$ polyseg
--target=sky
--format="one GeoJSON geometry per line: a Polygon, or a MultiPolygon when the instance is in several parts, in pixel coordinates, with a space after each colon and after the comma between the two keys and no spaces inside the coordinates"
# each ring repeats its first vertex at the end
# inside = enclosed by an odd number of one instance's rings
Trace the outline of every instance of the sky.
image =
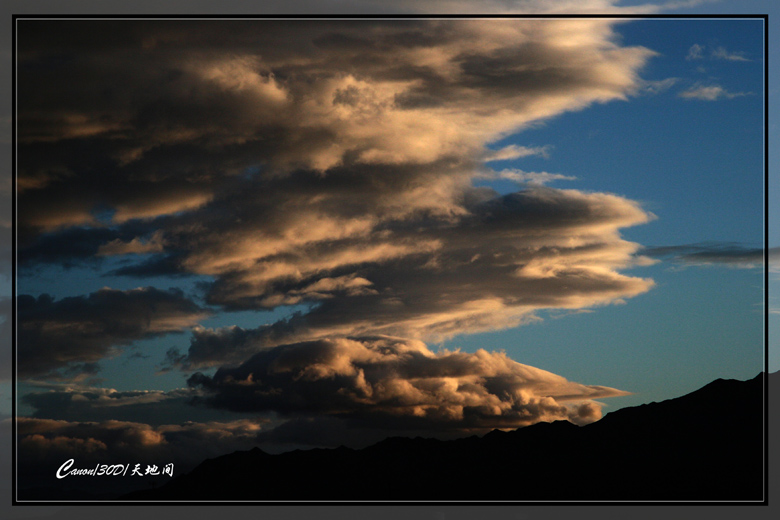
{"type": "MultiPolygon", "coordinates": [[[[717,378],[750,379],[765,367],[763,326],[764,64],[761,20],[527,20],[301,21],[22,21],[19,25],[17,154],[19,453],[29,480],[70,453],[87,460],[111,457],[173,458],[184,467],[208,456],[258,445],[270,451],[313,446],[364,445],[388,435],[458,436],[560,419],[586,425],[612,410],[684,395],[717,378]]],[[[770,298],[770,320],[776,319],[776,300],[770,298]]]]}

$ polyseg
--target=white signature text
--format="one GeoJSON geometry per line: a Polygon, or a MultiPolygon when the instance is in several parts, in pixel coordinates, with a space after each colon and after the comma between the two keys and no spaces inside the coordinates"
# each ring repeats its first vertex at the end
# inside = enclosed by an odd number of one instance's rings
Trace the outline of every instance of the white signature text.
{"type": "Polygon", "coordinates": [[[148,476],[167,475],[173,478],[173,473],[174,463],[168,463],[161,468],[154,464],[148,464],[142,469],[142,464],[97,464],[93,467],[87,468],[74,468],[75,460],[70,458],[57,469],[56,476],[59,480],[71,476],[126,476],[131,469],[130,476],[148,476]]]}

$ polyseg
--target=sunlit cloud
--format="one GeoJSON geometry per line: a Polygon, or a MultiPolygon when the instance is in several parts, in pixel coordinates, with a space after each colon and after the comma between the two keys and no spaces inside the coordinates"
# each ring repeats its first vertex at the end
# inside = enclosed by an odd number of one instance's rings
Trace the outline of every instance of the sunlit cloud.
{"type": "MultiPolygon", "coordinates": [[[[233,271],[219,278],[209,291],[209,302],[240,309],[272,308],[280,304],[317,303],[315,307],[276,323],[249,330],[233,327],[215,330],[196,328],[188,354],[173,357],[178,365],[190,368],[239,361],[251,352],[277,344],[326,336],[358,334],[387,334],[437,342],[459,335],[513,327],[536,319],[534,312],[544,309],[580,309],[614,303],[645,292],[654,286],[651,280],[622,275],[618,270],[650,262],[638,253],[641,246],[621,239],[617,229],[649,221],[653,217],[631,201],[612,195],[559,190],[538,186],[521,192],[487,200],[469,208],[469,215],[454,219],[428,220],[426,229],[412,221],[375,237],[318,243],[286,254],[284,266],[271,263],[244,268],[243,260],[232,261],[233,271]],[[379,245],[385,240],[395,245],[395,257],[366,257],[363,251],[384,251],[379,245]],[[408,251],[398,252],[398,244],[409,244],[408,251]],[[333,259],[363,259],[337,262],[333,259]]],[[[227,243],[219,251],[230,253],[227,243]]]]}
{"type": "Polygon", "coordinates": [[[509,145],[497,150],[487,152],[483,160],[487,162],[507,160],[512,160],[524,157],[533,156],[549,157],[550,146],[536,147],[528,147],[516,145],[509,145]]]}
{"type": "MultiPolygon", "coordinates": [[[[59,101],[42,95],[46,78],[26,73],[20,103],[20,141],[30,153],[20,165],[19,183],[37,187],[22,192],[20,222],[23,228],[54,230],[76,225],[99,225],[94,212],[98,206],[114,209],[110,220],[116,223],[196,210],[218,195],[221,183],[255,165],[273,175],[301,167],[318,172],[355,165],[426,166],[434,171],[417,179],[430,181],[441,190],[439,200],[423,202],[413,188],[395,193],[399,206],[409,205],[410,210],[452,206],[473,173],[468,163],[461,163],[461,171],[442,171],[437,162],[460,160],[483,151],[485,142],[534,122],[597,102],[626,98],[638,85],[638,70],[653,53],[641,47],[620,47],[612,41],[611,21],[594,19],[509,22],[498,20],[457,23],[416,21],[405,24],[372,24],[368,34],[356,24],[312,24],[304,61],[299,36],[289,23],[265,23],[261,34],[234,25],[230,39],[211,40],[220,23],[208,21],[202,33],[181,40],[174,27],[161,22],[154,26],[154,42],[135,62],[108,65],[101,55],[83,54],[73,64],[80,74],[58,79],[62,93],[73,105],[66,120],[61,118],[59,101]],[[76,125],[118,118],[110,127],[122,127],[121,139],[111,130],[73,130],[76,125]],[[210,43],[210,52],[169,53],[174,41],[177,48],[210,43]],[[101,84],[110,85],[117,99],[107,104],[99,94],[101,84]],[[274,52],[251,52],[248,42],[263,46],[274,40],[274,52]],[[72,154],[81,154],[79,176],[67,165],[72,154]],[[101,163],[112,170],[111,176],[96,175],[101,163]],[[91,146],[89,154],[79,152],[80,143],[91,146]],[[404,45],[399,36],[417,35],[404,45]],[[445,186],[444,174],[457,177],[445,186]],[[522,44],[524,53],[510,52],[522,44]],[[46,140],[38,139],[45,127],[46,140]]],[[[57,40],[56,30],[37,43],[23,42],[20,62],[34,64],[36,45],[55,45],[67,54],[72,43],[57,40]]],[[[125,24],[128,41],[149,39],[141,25],[125,24]]],[[[518,157],[535,149],[511,146],[500,153],[518,157]]]]}
{"type": "Polygon", "coordinates": [[[215,407],[244,412],[274,411],[286,416],[327,415],[344,419],[359,418],[363,424],[392,429],[447,430],[483,432],[495,428],[514,428],[538,422],[565,419],[581,425],[601,418],[600,406],[592,399],[628,395],[622,391],[606,387],[581,385],[545,371],[512,361],[504,353],[481,350],[471,353],[444,351],[433,353],[422,342],[383,336],[378,337],[327,339],[281,346],[258,353],[236,368],[220,368],[212,378],[198,373],[190,378],[189,383],[211,395],[206,401],[215,407]]]}
{"type": "MultiPolygon", "coordinates": [[[[257,22],[231,25],[227,34],[220,22],[198,22],[199,32],[181,33],[170,23],[116,25],[115,29],[145,50],[136,62],[112,68],[101,56],[78,54],[73,66],[81,72],[63,83],[62,92],[83,115],[63,126],[54,106],[31,79],[20,106],[34,103],[35,111],[20,110],[20,138],[25,150],[49,152],[26,160],[19,177],[35,177],[39,171],[73,171],[71,156],[82,142],[92,150],[77,176],[47,177],[47,183],[21,194],[22,266],[134,255],[139,259],[114,271],[123,275],[196,274],[214,278],[206,287],[206,302],[228,309],[266,309],[299,304],[317,305],[300,315],[243,333],[237,328],[195,332],[189,355],[171,353],[175,366],[194,367],[237,361],[263,347],[327,335],[389,334],[438,342],[457,335],[511,327],[536,319],[536,310],[551,308],[579,309],[619,302],[647,291],[653,282],[620,274],[619,270],[641,264],[636,245],[622,240],[618,230],[653,219],[636,203],[614,195],[542,188],[545,182],[574,179],[563,173],[487,170],[483,162],[546,154],[549,148],[512,145],[490,152],[487,143],[535,122],[597,102],[625,99],[644,88],[637,72],[654,53],[645,48],[619,46],[608,19],[554,20],[411,21],[403,23],[257,22]],[[120,140],[112,130],[72,137],[73,124],[104,119],[109,112],[123,132],[120,140]],[[529,188],[504,197],[471,182],[487,177],[511,179],[529,188]],[[117,98],[110,104],[95,100],[100,84],[111,85],[117,98]],[[98,163],[111,165],[111,183],[89,173],[98,163]],[[71,200],[63,190],[80,194],[71,200]]],[[[73,42],[55,32],[40,32],[41,41],[25,41],[20,61],[34,64],[39,45],[68,51],[73,42]]],[[[81,357],[95,363],[98,355],[81,357]]]]}

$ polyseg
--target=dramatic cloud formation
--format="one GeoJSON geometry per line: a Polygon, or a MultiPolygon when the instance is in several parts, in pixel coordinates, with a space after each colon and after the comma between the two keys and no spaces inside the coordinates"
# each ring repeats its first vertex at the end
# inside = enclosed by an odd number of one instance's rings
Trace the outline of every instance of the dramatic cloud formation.
{"type": "MultiPolygon", "coordinates": [[[[392,179],[381,178],[368,195],[395,189],[395,201],[381,201],[372,217],[403,216],[422,210],[451,213],[474,171],[471,164],[462,162],[491,140],[534,121],[599,102],[623,98],[637,87],[637,70],[652,53],[646,49],[613,44],[610,22],[601,20],[489,21],[331,22],[193,22],[195,30],[183,32],[172,22],[114,22],[92,27],[89,22],[26,21],[20,36],[20,150],[20,229],[56,230],[66,226],[124,222],[196,210],[220,195],[224,181],[259,167],[262,179],[301,167],[322,173],[337,167],[349,168],[338,179],[359,169],[366,182],[384,176],[383,164],[398,168],[392,179]],[[97,42],[105,40],[101,51],[81,53],[80,41],[71,36],[84,30],[97,42]],[[53,47],[64,57],[59,69],[39,66],[53,47]],[[61,88],[55,97],[41,87],[55,77],[61,88]],[[421,182],[431,182],[430,197],[420,198],[421,182]],[[111,60],[130,51],[136,60],[111,60]]],[[[326,185],[336,189],[336,178],[326,185]]]]}
{"type": "Polygon", "coordinates": [[[202,388],[212,396],[206,401],[215,407],[244,412],[275,411],[284,415],[324,415],[362,422],[387,429],[403,429],[483,432],[493,428],[514,428],[542,421],[566,419],[581,425],[601,418],[600,407],[590,399],[627,394],[611,388],[572,383],[557,375],[512,361],[503,353],[480,350],[475,353],[441,351],[433,354],[422,342],[384,336],[380,337],[327,339],[281,346],[260,352],[237,368],[220,368],[212,378],[198,373],[189,378],[190,385],[202,388]]]}
{"type": "Polygon", "coordinates": [[[647,291],[653,281],[620,275],[614,269],[647,262],[635,254],[640,246],[620,239],[617,228],[646,221],[649,217],[633,203],[615,196],[537,187],[502,197],[493,197],[470,208],[468,215],[454,220],[433,221],[379,234],[376,238],[315,244],[278,260],[255,264],[251,270],[236,270],[216,282],[208,295],[212,303],[245,308],[261,308],[309,302],[319,303],[307,313],[249,331],[235,327],[215,330],[196,329],[188,357],[177,361],[189,368],[241,361],[247,354],[266,346],[327,336],[357,334],[386,334],[438,341],[457,335],[511,327],[533,318],[534,311],[546,308],[576,309],[606,304],[647,291]]]}
{"type": "Polygon", "coordinates": [[[183,331],[208,315],[206,311],[189,300],[178,290],[163,291],[152,288],[140,288],[128,291],[104,289],[85,297],[68,297],[57,301],[45,294],[37,297],[22,295],[17,298],[18,322],[18,343],[17,374],[21,377],[45,376],[50,377],[74,376],[94,373],[96,362],[112,353],[115,346],[129,343],[135,340],[183,331]]]}
{"type": "MultiPolygon", "coordinates": [[[[88,264],[124,277],[197,276],[199,295],[216,312],[298,306],[299,312],[260,327],[201,327],[206,307],[177,292],[153,289],[109,290],[55,301],[47,296],[19,298],[19,372],[23,377],[82,378],[97,371],[97,363],[131,341],[193,328],[188,352],[169,349],[167,369],[198,370],[221,366],[213,376],[198,375],[189,380],[208,402],[225,409],[287,413],[296,421],[289,429],[318,420],[361,420],[368,429],[411,427],[426,431],[468,431],[564,418],[580,424],[599,418],[601,408],[591,399],[623,394],[613,389],[584,386],[512,361],[501,353],[431,353],[423,342],[516,326],[535,319],[543,309],[581,309],[621,302],[649,290],[654,282],[620,272],[652,261],[640,255],[640,245],[622,239],[621,229],[653,220],[639,204],[615,194],[550,188],[546,182],[576,179],[568,173],[527,172],[513,166],[494,171],[490,163],[550,154],[550,146],[491,145],[520,130],[564,113],[666,87],[642,81],[638,72],[655,53],[645,48],[622,46],[610,20],[365,20],[19,21],[19,259],[21,271],[88,264]],[[518,192],[503,195],[476,184],[498,178],[518,183],[518,192]]],[[[188,394],[59,391],[26,396],[40,416],[110,418],[138,419],[190,398],[188,394]]]]}

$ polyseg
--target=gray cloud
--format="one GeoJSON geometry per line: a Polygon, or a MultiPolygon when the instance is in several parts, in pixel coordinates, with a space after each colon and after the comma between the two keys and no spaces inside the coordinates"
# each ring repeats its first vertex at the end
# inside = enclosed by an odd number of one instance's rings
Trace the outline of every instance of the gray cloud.
{"type": "Polygon", "coordinates": [[[201,393],[191,388],[176,389],[167,391],[146,390],[119,391],[109,388],[84,386],[69,384],[44,384],[41,390],[28,393],[20,397],[20,402],[34,408],[31,418],[50,419],[77,422],[100,422],[113,420],[148,424],[153,427],[168,424],[178,424],[188,422],[228,422],[245,418],[228,412],[202,406],[198,406],[197,399],[201,393]]]}
{"type": "MultiPolygon", "coordinates": [[[[712,49],[709,53],[709,58],[713,60],[720,60],[746,62],[752,61],[745,57],[745,52],[734,52],[728,51],[724,46],[720,46],[712,49]]],[[[686,57],[687,60],[695,60],[704,59],[704,52],[707,47],[699,44],[693,44],[690,48],[687,56],[686,57]]]]}
{"type": "Polygon", "coordinates": [[[117,346],[129,344],[133,341],[185,330],[208,316],[208,312],[185,297],[179,290],[164,291],[152,288],[140,288],[127,291],[114,290],[106,288],[87,296],[63,298],[57,301],[45,294],[36,298],[29,295],[20,295],[17,300],[18,320],[18,358],[17,373],[19,377],[47,376],[51,377],[66,376],[76,367],[84,374],[95,374],[95,362],[114,353],[117,346]]]}
{"type": "Polygon", "coordinates": [[[498,178],[511,180],[520,184],[542,185],[557,180],[575,180],[575,177],[545,172],[528,172],[516,169],[504,169],[498,173],[498,178]]]}
{"type": "Polygon", "coordinates": [[[741,52],[733,52],[727,51],[723,46],[713,49],[712,54],[712,59],[718,59],[730,61],[736,61],[747,62],[752,60],[745,57],[745,53],[741,52]]]}
{"type": "Polygon", "coordinates": [[[690,48],[686,57],[687,60],[694,60],[703,59],[704,46],[697,44],[693,44],[690,48]]]}
{"type": "Polygon", "coordinates": [[[334,338],[281,346],[260,352],[236,368],[221,367],[212,378],[196,372],[189,380],[189,384],[210,394],[205,401],[214,407],[243,412],[273,412],[292,417],[326,415],[385,430],[413,430],[461,432],[482,432],[495,428],[515,428],[541,421],[564,419],[583,425],[601,417],[600,406],[592,399],[623,395],[627,393],[608,387],[580,385],[545,371],[517,363],[500,352],[479,351],[472,353],[442,351],[434,354],[422,342],[384,336],[359,338],[334,338]]]}
{"type": "Polygon", "coordinates": [[[776,272],[780,271],[780,247],[769,248],[768,254],[769,258],[769,268],[771,272],[776,272]]]}
{"type": "Polygon", "coordinates": [[[764,263],[764,250],[760,248],[752,248],[734,243],[700,243],[674,246],[650,247],[642,250],[642,254],[647,256],[676,262],[688,265],[700,266],[719,265],[737,268],[761,268],[764,263]]]}

